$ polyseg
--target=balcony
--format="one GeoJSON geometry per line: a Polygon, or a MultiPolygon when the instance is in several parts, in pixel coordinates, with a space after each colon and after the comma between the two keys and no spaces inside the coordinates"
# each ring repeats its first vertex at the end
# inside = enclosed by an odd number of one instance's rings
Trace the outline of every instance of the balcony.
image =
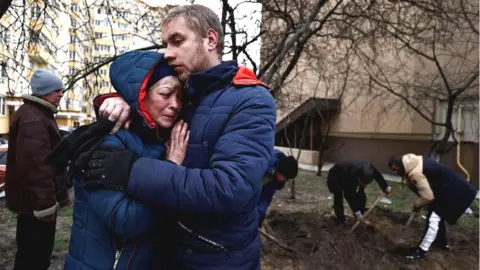
{"type": "Polygon", "coordinates": [[[42,45],[35,43],[30,43],[28,46],[28,54],[30,58],[32,61],[41,63],[46,65],[47,64],[52,64],[54,63],[54,59],[50,53],[46,51],[44,47],[42,45]]]}

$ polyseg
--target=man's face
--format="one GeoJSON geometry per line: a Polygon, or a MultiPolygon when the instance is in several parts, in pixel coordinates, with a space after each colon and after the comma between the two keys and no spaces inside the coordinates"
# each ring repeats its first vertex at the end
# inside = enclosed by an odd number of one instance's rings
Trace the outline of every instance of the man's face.
{"type": "Polygon", "coordinates": [[[392,172],[398,175],[400,175],[400,170],[399,166],[395,165],[391,165],[390,168],[392,172]]]}
{"type": "Polygon", "coordinates": [[[274,177],[276,181],[284,182],[288,180],[283,174],[279,172],[275,172],[274,177]]]}
{"type": "Polygon", "coordinates": [[[61,98],[63,97],[63,94],[61,89],[50,93],[43,96],[42,95],[42,99],[43,99],[48,102],[52,104],[57,107],[60,105],[61,98]]]}
{"type": "Polygon", "coordinates": [[[185,82],[189,76],[193,73],[207,70],[209,68],[208,63],[208,39],[198,36],[198,34],[191,30],[186,21],[181,15],[162,27],[162,40],[166,47],[165,58],[168,60],[169,64],[178,74],[180,81],[185,82]]]}

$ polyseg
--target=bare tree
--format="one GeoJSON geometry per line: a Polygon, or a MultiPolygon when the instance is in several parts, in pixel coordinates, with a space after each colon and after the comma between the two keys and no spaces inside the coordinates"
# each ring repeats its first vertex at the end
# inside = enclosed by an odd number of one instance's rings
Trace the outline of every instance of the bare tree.
{"type": "Polygon", "coordinates": [[[151,7],[132,1],[83,0],[76,2],[60,0],[38,1],[32,1],[25,5],[20,0],[11,2],[10,7],[0,21],[0,42],[3,46],[0,50],[0,62],[6,71],[8,94],[14,96],[28,89],[28,78],[35,68],[47,68],[56,70],[64,79],[67,92],[64,99],[68,109],[73,101],[83,106],[90,104],[95,95],[113,90],[108,82],[108,64],[125,51],[134,50],[157,50],[163,47],[160,43],[159,30],[162,17],[170,7],[160,8],[151,7]]]}
{"type": "Polygon", "coordinates": [[[439,160],[456,145],[455,130],[453,123],[454,109],[461,100],[468,99],[478,100],[478,78],[479,74],[478,47],[478,26],[473,23],[478,21],[478,2],[463,0],[459,1],[378,1],[364,14],[344,13],[344,23],[352,25],[357,24],[359,29],[356,34],[362,37],[355,48],[359,60],[363,65],[364,75],[369,78],[365,85],[373,95],[388,95],[401,104],[412,110],[433,126],[442,127],[445,131],[440,139],[435,141],[431,147],[431,155],[439,160]],[[438,104],[445,105],[445,115],[441,120],[436,117],[435,111],[440,108],[438,104]],[[448,143],[451,138],[455,141],[452,145],[448,143]]]}

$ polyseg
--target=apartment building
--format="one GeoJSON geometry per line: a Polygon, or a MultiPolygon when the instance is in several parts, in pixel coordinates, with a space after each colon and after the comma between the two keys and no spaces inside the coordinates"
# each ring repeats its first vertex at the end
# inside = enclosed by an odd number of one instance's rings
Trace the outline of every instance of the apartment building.
{"type": "Polygon", "coordinates": [[[170,6],[159,8],[152,8],[137,0],[121,0],[108,2],[72,0],[65,1],[47,0],[29,0],[27,5],[23,6],[20,0],[14,0],[15,8],[3,17],[0,24],[0,135],[8,133],[9,116],[22,104],[21,94],[30,93],[29,80],[34,71],[39,68],[54,70],[63,80],[68,90],[65,94],[56,117],[59,126],[72,127],[91,122],[95,117],[92,107],[92,100],[96,95],[113,91],[108,76],[109,64],[105,64],[109,59],[126,51],[150,45],[159,40],[159,28],[153,24],[158,25],[170,6]]]}
{"type": "MultiPolygon", "coordinates": [[[[446,106],[445,102],[429,100],[427,96],[422,101],[434,114],[434,118],[427,120],[411,107],[397,97],[369,89],[369,81],[362,71],[365,67],[355,60],[348,63],[350,74],[347,80],[343,82],[343,72],[345,65],[332,65],[342,58],[342,44],[337,44],[333,38],[312,39],[312,43],[331,48],[317,59],[311,55],[303,55],[277,97],[278,111],[277,115],[276,146],[285,151],[292,149],[294,156],[300,151],[299,161],[303,164],[315,166],[323,161],[334,162],[349,160],[366,160],[374,164],[383,172],[388,173],[387,163],[390,155],[407,153],[428,154],[431,145],[442,137],[445,130],[431,123],[444,121],[446,106]]],[[[448,166],[478,184],[479,147],[478,142],[478,89],[471,89],[476,93],[463,100],[459,99],[453,110],[453,125],[456,130],[455,137],[461,142],[442,159],[448,166]]],[[[391,74],[391,82],[401,77],[411,80],[429,80],[428,74],[433,74],[438,71],[434,63],[428,63],[419,57],[409,57],[405,64],[411,73],[391,74]],[[425,74],[424,78],[417,74],[425,74]]],[[[385,63],[396,63],[403,60],[392,50],[378,53],[383,55],[381,61],[385,63]]],[[[466,58],[475,64],[478,59],[478,42],[467,40],[477,48],[472,48],[466,58]]],[[[273,50],[265,38],[263,38],[264,55],[273,50]]],[[[263,26],[270,31],[279,25],[263,26]]],[[[468,38],[479,39],[471,34],[468,38]]]]}

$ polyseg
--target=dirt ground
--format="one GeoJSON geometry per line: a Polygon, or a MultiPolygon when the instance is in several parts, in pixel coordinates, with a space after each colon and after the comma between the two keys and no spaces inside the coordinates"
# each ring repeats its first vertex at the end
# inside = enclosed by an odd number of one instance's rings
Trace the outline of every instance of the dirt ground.
{"type": "MultiPolygon", "coordinates": [[[[365,269],[467,269],[479,269],[478,201],[473,209],[475,215],[464,215],[457,226],[447,226],[447,234],[453,250],[447,251],[432,248],[424,260],[412,262],[402,258],[398,252],[400,248],[417,244],[421,235],[425,221],[422,217],[425,213],[421,213],[407,229],[404,225],[408,218],[410,209],[415,197],[405,188],[397,184],[391,184],[393,192],[388,198],[391,203],[380,203],[367,218],[371,225],[362,224],[351,234],[347,233],[354,220],[349,219],[345,228],[335,227],[331,214],[332,208],[332,198],[326,187],[324,178],[315,176],[315,174],[301,171],[296,181],[296,200],[291,200],[288,187],[276,193],[267,218],[267,223],[264,229],[282,243],[297,251],[295,255],[280,248],[270,241],[262,239],[262,270],[287,270],[350,269],[360,270],[365,269]]],[[[15,252],[15,217],[0,204],[0,270],[11,269],[15,252]]],[[[68,248],[71,223],[72,207],[61,209],[59,214],[52,265],[51,269],[63,269],[63,261],[68,248]]],[[[367,189],[368,205],[372,203],[378,195],[378,186],[371,184],[367,189]]],[[[350,215],[349,207],[345,205],[345,214],[350,215]]]]}
{"type": "MultiPolygon", "coordinates": [[[[391,183],[393,192],[389,197],[391,203],[379,203],[366,218],[371,225],[360,224],[352,234],[349,231],[354,222],[349,209],[345,203],[345,212],[347,216],[347,224],[343,229],[334,226],[332,198],[326,187],[324,177],[316,177],[313,173],[301,172],[296,182],[296,200],[291,200],[288,188],[276,193],[263,229],[282,243],[296,251],[297,255],[288,252],[263,237],[262,242],[262,270],[278,269],[283,270],[349,269],[433,269],[479,269],[479,234],[478,201],[472,205],[474,215],[463,215],[456,226],[446,226],[451,251],[446,251],[432,247],[425,259],[418,261],[410,261],[400,256],[407,246],[417,246],[424,229],[426,210],[419,213],[408,228],[405,225],[410,213],[411,206],[416,197],[406,188],[399,184],[391,183]]],[[[376,199],[379,193],[378,185],[372,183],[366,190],[368,198],[367,207],[376,199]]]]}
{"type": "MultiPolygon", "coordinates": [[[[0,203],[0,270],[8,270],[12,269],[16,250],[15,235],[16,219],[14,215],[5,208],[3,199],[0,203]]],[[[63,269],[64,258],[67,253],[71,226],[71,218],[72,208],[68,207],[61,210],[59,213],[57,221],[57,232],[55,240],[54,250],[52,256],[52,262],[50,270],[54,270],[63,269]]]]}
{"type": "Polygon", "coordinates": [[[452,250],[447,252],[436,248],[431,249],[426,259],[419,262],[413,262],[402,258],[399,254],[404,247],[416,244],[421,235],[424,224],[423,218],[417,218],[408,228],[404,226],[408,218],[408,213],[395,213],[388,209],[378,209],[371,213],[368,218],[370,225],[361,224],[352,234],[348,232],[354,220],[349,220],[345,228],[339,228],[335,226],[330,213],[288,213],[272,212],[267,219],[269,227],[267,232],[298,252],[297,256],[280,248],[271,242],[264,240],[262,250],[262,269],[281,269],[285,270],[296,269],[434,269],[478,269],[479,262],[478,231],[471,228],[459,227],[448,227],[447,231],[452,250]]]}

